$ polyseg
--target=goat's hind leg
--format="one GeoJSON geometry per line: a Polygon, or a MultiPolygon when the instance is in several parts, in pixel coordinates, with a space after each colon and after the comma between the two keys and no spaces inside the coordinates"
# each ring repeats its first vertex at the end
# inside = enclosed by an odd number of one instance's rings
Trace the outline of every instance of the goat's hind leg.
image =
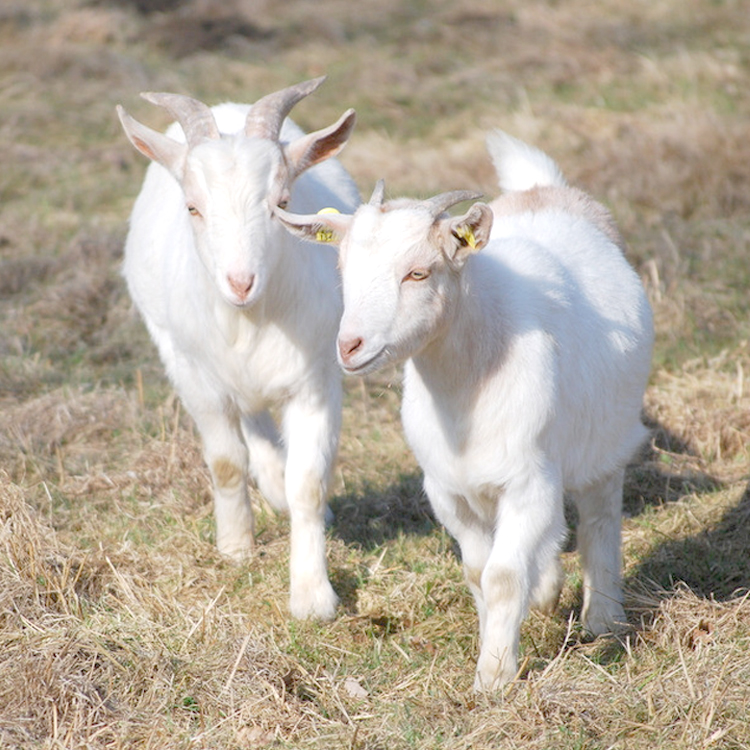
{"type": "Polygon", "coordinates": [[[425,476],[424,488],[436,517],[459,544],[465,580],[469,589],[473,595],[478,615],[480,632],[480,645],[483,640],[487,616],[487,611],[481,586],[481,577],[492,548],[492,525],[481,520],[471,509],[464,498],[445,491],[440,483],[429,476],[425,476]]]}
{"type": "Polygon", "coordinates": [[[571,493],[578,509],[579,517],[577,535],[583,573],[583,602],[582,619],[584,627],[594,635],[621,631],[627,627],[627,621],[622,604],[621,577],[621,522],[624,469],[620,469],[584,489],[571,493]]]}
{"type": "Polygon", "coordinates": [[[278,511],[289,511],[285,487],[285,469],[286,453],[275,423],[268,410],[249,415],[243,415],[241,422],[243,435],[249,452],[249,471],[259,491],[271,506],[278,511]]]}
{"type": "Polygon", "coordinates": [[[546,614],[551,614],[557,606],[561,593],[564,580],[564,572],[558,555],[554,555],[550,561],[539,571],[536,584],[531,595],[530,607],[546,614]]]}

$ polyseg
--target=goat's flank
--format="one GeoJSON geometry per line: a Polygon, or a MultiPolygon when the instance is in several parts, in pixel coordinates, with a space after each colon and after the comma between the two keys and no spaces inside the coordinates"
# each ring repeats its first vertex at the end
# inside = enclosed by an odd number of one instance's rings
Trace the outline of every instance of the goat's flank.
{"type": "Polygon", "coordinates": [[[647,434],[639,417],[649,372],[653,339],[652,315],[642,285],[622,253],[622,241],[608,212],[585,193],[568,186],[555,162],[542,152],[496,130],[487,140],[504,193],[490,205],[475,202],[463,216],[447,216],[449,206],[477,195],[461,191],[426,200],[383,201],[383,187],[352,216],[297,216],[277,210],[289,228],[311,239],[322,224],[339,241],[344,307],[338,338],[338,359],[346,373],[363,375],[394,361],[406,360],[401,415],[406,437],[424,473],[424,487],[437,517],[459,542],[466,579],[479,613],[481,642],[474,687],[488,691],[509,682],[517,672],[520,625],[531,604],[547,610],[554,608],[563,582],[559,554],[566,532],[562,496],[567,492],[578,507],[578,542],[583,570],[583,625],[597,635],[627,626],[621,592],[621,509],[624,468],[647,434]]]}

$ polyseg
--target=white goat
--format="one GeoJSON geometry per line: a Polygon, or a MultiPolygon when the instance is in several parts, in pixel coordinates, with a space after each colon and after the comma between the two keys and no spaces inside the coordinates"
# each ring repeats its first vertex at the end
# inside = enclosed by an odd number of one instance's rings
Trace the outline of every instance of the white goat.
{"type": "Polygon", "coordinates": [[[497,131],[487,140],[503,188],[514,190],[490,204],[475,203],[464,215],[453,219],[444,213],[449,206],[477,195],[460,191],[424,201],[402,200],[382,204],[382,182],[369,202],[351,216],[298,216],[276,211],[291,229],[312,239],[323,226],[339,238],[345,307],[338,338],[339,363],[348,374],[367,374],[389,362],[406,359],[402,412],[405,434],[425,474],[424,486],[436,515],[460,544],[465,575],[478,607],[481,645],[474,688],[487,691],[510,681],[516,674],[520,625],[530,605],[553,609],[563,581],[558,554],[565,535],[563,491],[574,499],[580,515],[578,541],[584,574],[583,623],[596,635],[625,626],[620,579],[620,529],[624,467],[647,434],[639,418],[650,366],[653,332],[650,308],[638,278],[623,256],[621,239],[607,211],[581,191],[569,187],[554,162],[543,153],[497,131]]]}
{"type": "Polygon", "coordinates": [[[306,135],[286,117],[293,106],[325,80],[320,78],[283,89],[250,105],[228,103],[211,108],[191,98],[172,94],[143,94],[148,101],[166,108],[177,121],[164,136],[137,122],[118,107],[121,122],[134,147],[153,160],[133,210],[125,249],[124,274],[132,297],[156,343],[168,375],[199,430],[213,482],[217,546],[221,552],[240,560],[254,549],[254,521],[247,488],[248,470],[267,500],[275,509],[289,510],[291,519],[290,608],[293,616],[332,619],[338,601],[327,577],[324,519],[329,475],[337,450],[341,416],[341,374],[335,359],[336,332],[342,308],[335,251],[313,255],[272,216],[275,206],[288,204],[309,212],[328,204],[351,212],[360,202],[355,184],[339,163],[331,160],[301,174],[341,150],[354,127],[355,113],[349,109],[334,126],[306,135]],[[283,439],[267,409],[275,404],[283,408],[283,439]]]}

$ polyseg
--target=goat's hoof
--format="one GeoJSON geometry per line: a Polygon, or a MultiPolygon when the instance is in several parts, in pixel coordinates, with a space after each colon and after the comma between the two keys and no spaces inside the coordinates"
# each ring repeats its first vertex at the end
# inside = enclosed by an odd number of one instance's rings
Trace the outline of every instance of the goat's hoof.
{"type": "Polygon", "coordinates": [[[630,629],[626,616],[622,607],[618,606],[617,607],[603,608],[596,610],[592,607],[582,618],[583,626],[586,631],[595,637],[607,635],[616,635],[624,633],[630,629]]]}
{"type": "Polygon", "coordinates": [[[303,591],[303,587],[295,588],[290,595],[290,610],[293,617],[297,619],[315,619],[323,621],[330,621],[334,619],[338,602],[338,598],[327,579],[324,584],[320,584],[316,587],[309,587],[303,591]]]}
{"type": "Polygon", "coordinates": [[[514,679],[517,671],[515,665],[507,665],[500,666],[497,660],[493,658],[493,663],[489,668],[478,665],[473,686],[474,691],[478,693],[490,694],[498,691],[514,679]]]}
{"type": "Polygon", "coordinates": [[[509,682],[511,678],[505,680],[499,677],[491,677],[493,676],[482,677],[478,671],[475,676],[473,687],[474,692],[479,694],[490,695],[497,692],[509,682]]]}
{"type": "Polygon", "coordinates": [[[238,543],[226,543],[218,545],[218,550],[223,556],[236,563],[242,563],[252,558],[255,550],[254,539],[249,542],[245,541],[238,543]]]}

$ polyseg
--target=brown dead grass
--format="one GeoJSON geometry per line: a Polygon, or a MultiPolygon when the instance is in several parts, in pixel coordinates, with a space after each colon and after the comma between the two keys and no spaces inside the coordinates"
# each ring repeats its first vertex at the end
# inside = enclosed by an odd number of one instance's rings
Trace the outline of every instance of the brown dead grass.
{"type": "Polygon", "coordinates": [[[562,3],[478,0],[361,4],[340,0],[305,3],[32,0],[4,3],[0,13],[0,741],[7,748],[430,748],[748,748],[750,695],[750,415],[750,309],[747,304],[750,183],[748,16],[738,2],[562,3]],[[286,614],[288,524],[258,504],[258,556],[243,566],[230,565],[215,553],[208,479],[196,434],[165,382],[153,348],[132,310],[117,269],[125,221],[146,166],[123,139],[113,111],[119,101],[152,125],[167,119],[136,97],[139,90],[176,90],[210,101],[247,99],[321,72],[331,80],[294,114],[304,127],[319,127],[353,105],[359,113],[357,132],[342,157],[365,193],[383,176],[391,194],[423,195],[453,188],[497,189],[482,141],[488,128],[502,127],[553,154],[571,180],[608,203],[629,243],[628,256],[641,274],[657,315],[656,363],[644,410],[654,435],[628,473],[624,532],[627,609],[634,629],[625,641],[587,641],[579,627],[580,573],[573,547],[563,556],[567,577],[560,608],[553,616],[531,615],[522,632],[524,660],[519,680],[492,700],[470,693],[478,626],[451,539],[434,523],[399,427],[399,372],[349,383],[328,553],[331,575],[343,602],[337,620],[325,626],[290,621],[286,614]]]}

